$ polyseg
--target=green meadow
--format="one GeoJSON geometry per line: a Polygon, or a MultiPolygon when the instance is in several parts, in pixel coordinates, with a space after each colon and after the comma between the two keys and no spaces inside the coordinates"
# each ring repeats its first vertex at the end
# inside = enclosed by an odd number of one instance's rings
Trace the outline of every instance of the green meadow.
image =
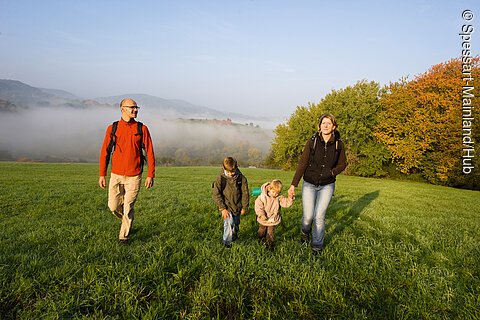
{"type": "MultiPolygon", "coordinates": [[[[362,178],[341,175],[337,181],[336,190],[327,214],[326,248],[320,255],[313,256],[309,247],[300,243],[299,231],[302,212],[300,187],[294,206],[283,210],[283,224],[276,229],[277,245],[273,253],[256,241],[257,226],[251,197],[249,213],[241,218],[240,239],[229,250],[221,245],[222,221],[211,199],[211,184],[220,169],[213,167],[158,167],[154,189],[142,189],[136,204],[136,218],[130,244],[122,245],[117,242],[119,223],[107,209],[107,192],[98,187],[98,170],[95,164],[3,163],[0,167],[0,319],[340,319],[480,319],[480,193],[414,182],[362,178]]],[[[274,178],[280,178],[285,184],[284,195],[294,172],[265,169],[241,168],[252,188],[274,178]]]]}

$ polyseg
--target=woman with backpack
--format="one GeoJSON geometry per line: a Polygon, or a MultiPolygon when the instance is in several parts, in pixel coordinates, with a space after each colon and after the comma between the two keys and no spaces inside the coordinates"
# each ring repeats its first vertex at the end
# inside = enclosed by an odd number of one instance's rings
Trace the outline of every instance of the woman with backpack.
{"type": "Polygon", "coordinates": [[[303,177],[302,192],[302,201],[303,211],[301,229],[301,239],[302,243],[309,243],[311,234],[311,245],[314,254],[318,254],[324,247],[325,219],[326,211],[334,192],[336,177],[339,174],[345,169],[347,165],[344,147],[343,143],[340,139],[340,135],[337,130],[337,123],[335,117],[331,114],[324,114],[320,119],[317,132],[307,141],[288,192],[289,197],[294,195],[301,178],[303,177]]]}

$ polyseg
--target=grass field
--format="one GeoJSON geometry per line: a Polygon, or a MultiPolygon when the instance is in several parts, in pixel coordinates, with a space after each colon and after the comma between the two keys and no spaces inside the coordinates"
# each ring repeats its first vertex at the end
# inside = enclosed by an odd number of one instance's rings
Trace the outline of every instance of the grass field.
{"type": "MultiPolygon", "coordinates": [[[[240,238],[230,250],[221,246],[222,223],[211,198],[211,183],[220,169],[206,167],[158,168],[155,188],[140,193],[136,206],[136,218],[131,243],[124,247],[117,242],[119,223],[107,209],[107,193],[97,186],[97,166],[92,164],[46,164],[0,163],[0,319],[44,319],[87,318],[94,319],[240,319],[244,318],[267,319],[480,319],[480,193],[418,183],[343,176],[338,177],[335,195],[327,213],[326,248],[319,256],[312,255],[309,247],[299,243],[301,197],[299,188],[294,206],[283,210],[283,224],[277,228],[277,248],[272,253],[256,241],[257,226],[252,209],[241,221],[240,238]]],[[[242,169],[253,188],[266,181],[278,177],[288,185],[294,173],[268,169],[242,169]]]]}

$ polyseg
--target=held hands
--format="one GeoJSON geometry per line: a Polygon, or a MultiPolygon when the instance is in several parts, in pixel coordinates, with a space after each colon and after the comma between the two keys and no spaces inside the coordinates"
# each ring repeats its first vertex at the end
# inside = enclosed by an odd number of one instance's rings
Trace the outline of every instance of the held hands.
{"type": "Polygon", "coordinates": [[[295,197],[295,186],[291,185],[289,189],[288,190],[288,198],[292,199],[292,201],[295,197]]]}

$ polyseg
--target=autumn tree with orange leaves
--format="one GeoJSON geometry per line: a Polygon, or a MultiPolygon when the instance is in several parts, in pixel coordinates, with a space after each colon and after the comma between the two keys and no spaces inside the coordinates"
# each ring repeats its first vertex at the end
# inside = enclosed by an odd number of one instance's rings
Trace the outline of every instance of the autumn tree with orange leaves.
{"type": "MultiPolygon", "coordinates": [[[[476,166],[472,173],[465,175],[462,170],[462,88],[465,84],[462,80],[462,58],[457,58],[444,63],[434,65],[431,69],[408,82],[404,78],[400,81],[389,85],[380,100],[382,108],[374,133],[378,140],[384,144],[391,153],[392,160],[400,171],[406,174],[419,173],[428,181],[433,183],[480,189],[480,152],[476,156],[476,166]]],[[[473,78],[480,83],[480,58],[471,58],[471,70],[473,78]]],[[[480,118],[473,121],[472,128],[473,139],[477,144],[476,150],[480,149],[480,135],[478,122],[480,118]]],[[[472,103],[473,107],[478,105],[478,98],[474,97],[472,103]]]]}

